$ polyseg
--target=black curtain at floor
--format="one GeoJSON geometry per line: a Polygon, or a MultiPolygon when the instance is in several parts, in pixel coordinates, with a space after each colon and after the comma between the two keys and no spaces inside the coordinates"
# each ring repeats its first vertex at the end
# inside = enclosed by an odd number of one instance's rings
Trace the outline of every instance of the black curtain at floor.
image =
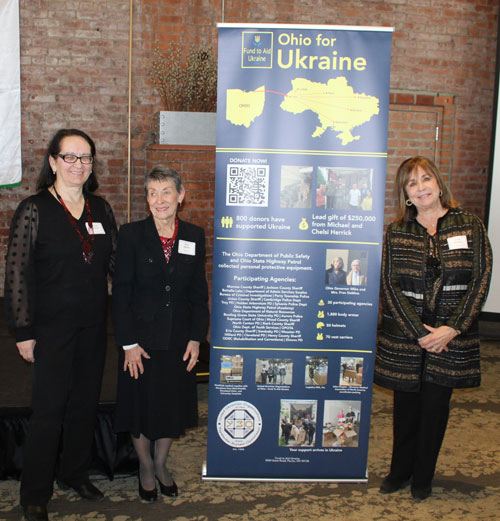
{"type": "MultiPolygon", "coordinates": [[[[138,464],[136,455],[128,433],[114,434],[112,426],[112,417],[114,404],[100,404],[99,406],[92,456],[92,463],[90,469],[91,474],[103,474],[112,480],[116,474],[131,474],[137,471],[138,464]]],[[[23,446],[31,412],[31,408],[0,408],[0,479],[19,479],[21,474],[23,459],[23,446]]]]}

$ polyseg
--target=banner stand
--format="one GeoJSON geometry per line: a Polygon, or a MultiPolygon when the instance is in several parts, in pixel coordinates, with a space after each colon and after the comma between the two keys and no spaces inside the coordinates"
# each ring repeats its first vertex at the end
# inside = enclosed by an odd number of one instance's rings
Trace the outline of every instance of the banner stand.
{"type": "Polygon", "coordinates": [[[386,165],[392,28],[287,25],[219,24],[219,59],[212,311],[207,458],[202,475],[203,480],[340,482],[361,483],[367,482],[367,462],[378,307],[386,165]]]}

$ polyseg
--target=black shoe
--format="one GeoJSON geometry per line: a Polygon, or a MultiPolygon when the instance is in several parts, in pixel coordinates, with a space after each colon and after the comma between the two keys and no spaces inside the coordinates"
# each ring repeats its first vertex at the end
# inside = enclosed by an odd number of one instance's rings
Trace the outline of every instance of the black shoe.
{"type": "Polygon", "coordinates": [[[174,480],[172,480],[172,485],[168,486],[162,484],[158,477],[157,477],[159,484],[161,493],[164,495],[171,497],[178,497],[178,488],[174,480]]]}
{"type": "Polygon", "coordinates": [[[389,475],[385,477],[379,489],[380,493],[384,494],[388,494],[393,493],[401,489],[406,487],[409,483],[409,479],[401,479],[393,476],[389,475]]]}
{"type": "Polygon", "coordinates": [[[102,500],[104,497],[103,493],[89,481],[81,484],[75,485],[68,484],[58,479],[57,483],[59,487],[63,490],[73,490],[84,499],[93,501],[102,500]]]}
{"type": "Polygon", "coordinates": [[[23,513],[25,521],[48,521],[48,515],[47,510],[45,506],[40,506],[28,505],[23,507],[23,513]]]}
{"type": "Polygon", "coordinates": [[[139,496],[145,501],[149,502],[153,502],[157,500],[157,489],[155,488],[151,490],[145,490],[142,486],[141,482],[139,477],[139,496]]]}
{"type": "Polygon", "coordinates": [[[411,494],[413,498],[413,499],[422,501],[428,498],[432,493],[432,486],[418,487],[417,487],[413,485],[411,487],[411,494]]]}

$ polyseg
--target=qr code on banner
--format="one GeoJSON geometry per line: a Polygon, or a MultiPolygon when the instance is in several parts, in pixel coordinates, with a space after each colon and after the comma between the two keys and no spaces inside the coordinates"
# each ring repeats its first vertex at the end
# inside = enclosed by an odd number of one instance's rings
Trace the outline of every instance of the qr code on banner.
{"type": "Polygon", "coordinates": [[[227,179],[226,206],[244,206],[267,207],[268,203],[269,173],[269,165],[240,165],[236,166],[232,165],[227,165],[227,179]]]}

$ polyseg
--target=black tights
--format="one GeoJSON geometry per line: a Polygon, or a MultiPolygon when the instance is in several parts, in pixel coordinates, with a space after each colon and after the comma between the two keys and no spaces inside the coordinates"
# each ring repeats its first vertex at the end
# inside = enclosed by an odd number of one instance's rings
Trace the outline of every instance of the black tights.
{"type": "Polygon", "coordinates": [[[139,473],[140,479],[142,486],[145,490],[151,490],[155,488],[155,476],[164,485],[169,486],[173,483],[172,478],[166,467],[167,460],[173,438],[162,438],[154,441],[154,459],[151,454],[151,440],[141,434],[139,438],[132,437],[133,444],[139,459],[140,466],[139,473]]]}

